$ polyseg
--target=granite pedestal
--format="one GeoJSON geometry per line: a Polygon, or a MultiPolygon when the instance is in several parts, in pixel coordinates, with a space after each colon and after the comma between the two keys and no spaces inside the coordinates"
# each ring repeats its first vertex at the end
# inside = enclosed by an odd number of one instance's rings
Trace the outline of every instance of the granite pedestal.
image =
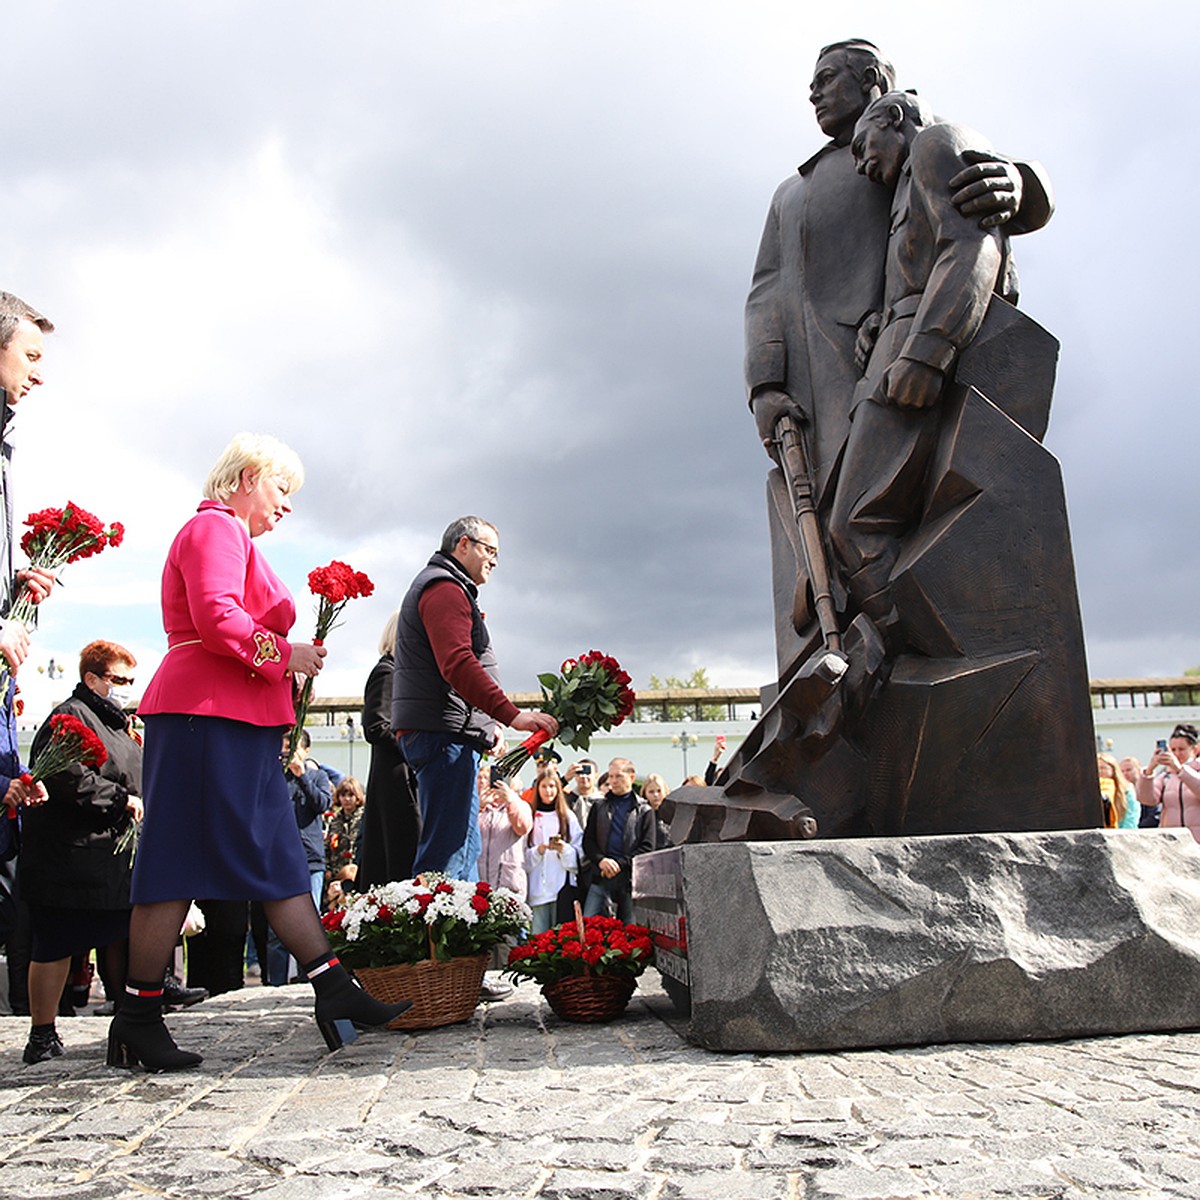
{"type": "Polygon", "coordinates": [[[1027,1040],[1200,1027],[1200,846],[1183,830],[1090,831],[686,845],[634,859],[635,917],[654,931],[657,964],[676,1007],[690,1012],[688,1037],[701,1046],[724,1051],[793,1051],[957,1042],[1027,1040]]]}

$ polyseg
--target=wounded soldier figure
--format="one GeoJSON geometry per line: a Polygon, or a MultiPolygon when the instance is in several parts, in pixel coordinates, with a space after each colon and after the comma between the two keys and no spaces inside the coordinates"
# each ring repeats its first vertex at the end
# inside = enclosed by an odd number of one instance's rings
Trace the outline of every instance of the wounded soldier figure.
{"type": "Polygon", "coordinates": [[[894,191],[885,273],[883,312],[860,329],[857,353],[865,374],[853,396],[851,428],[837,482],[829,532],[855,605],[873,620],[886,640],[891,642],[898,619],[888,584],[903,538],[920,516],[929,459],[938,439],[940,400],[958,356],[980,330],[991,296],[1006,277],[1007,242],[1000,227],[985,229],[952,205],[944,182],[966,166],[962,152],[987,146],[981,135],[960,125],[936,121],[915,93],[895,91],[872,102],[857,122],[851,148],[860,174],[894,191]]]}

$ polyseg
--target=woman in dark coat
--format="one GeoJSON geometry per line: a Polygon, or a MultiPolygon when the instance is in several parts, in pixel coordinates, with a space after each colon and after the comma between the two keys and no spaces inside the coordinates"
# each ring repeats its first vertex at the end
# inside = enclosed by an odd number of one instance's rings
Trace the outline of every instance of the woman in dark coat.
{"type": "Polygon", "coordinates": [[[379,646],[381,657],[371,672],[365,686],[362,726],[366,739],[372,747],[363,818],[361,853],[356,885],[360,891],[384,883],[410,878],[421,828],[420,814],[411,772],[400,751],[393,733],[391,721],[393,660],[398,613],[393,613],[384,627],[379,646]]]}
{"type": "MultiPolygon", "coordinates": [[[[62,1055],[64,1048],[55,1028],[55,1017],[72,956],[98,948],[105,959],[105,975],[118,991],[125,987],[130,904],[129,893],[135,841],[133,826],[142,818],[142,752],[124,713],[136,663],[131,652],[112,642],[96,641],[83,648],[80,661],[80,681],[70,698],[52,711],[77,717],[101,739],[108,759],[96,770],[79,763],[47,778],[48,803],[25,810],[22,849],[19,862],[21,890],[30,907],[33,942],[28,984],[32,1030],[23,1057],[30,1064],[62,1055]]],[[[30,752],[33,761],[51,739],[49,718],[37,732],[30,752]]]]}

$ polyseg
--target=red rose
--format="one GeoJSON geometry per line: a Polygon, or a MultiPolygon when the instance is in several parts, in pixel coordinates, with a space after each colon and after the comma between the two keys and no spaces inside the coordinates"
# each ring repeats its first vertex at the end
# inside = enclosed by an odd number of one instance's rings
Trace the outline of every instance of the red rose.
{"type": "Polygon", "coordinates": [[[583,950],[582,957],[585,962],[593,966],[597,964],[603,956],[604,952],[604,946],[598,945],[590,945],[583,950]]]}
{"type": "Polygon", "coordinates": [[[394,913],[393,909],[386,905],[380,905],[378,910],[377,917],[378,922],[385,924],[390,923],[393,917],[394,913]]]}
{"type": "Polygon", "coordinates": [[[489,907],[488,897],[477,894],[471,898],[470,903],[471,906],[477,914],[482,915],[486,914],[489,907]]]}

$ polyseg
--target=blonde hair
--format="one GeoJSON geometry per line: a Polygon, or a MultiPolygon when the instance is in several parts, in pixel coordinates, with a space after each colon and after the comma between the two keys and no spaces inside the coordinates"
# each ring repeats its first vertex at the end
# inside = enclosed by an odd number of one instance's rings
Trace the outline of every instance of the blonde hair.
{"type": "Polygon", "coordinates": [[[239,488],[243,472],[248,470],[255,476],[267,473],[284,477],[287,481],[289,494],[299,490],[304,480],[304,471],[298,455],[289,447],[271,435],[243,433],[234,436],[209,473],[203,491],[205,498],[223,503],[239,488]]]}
{"type": "Polygon", "coordinates": [[[642,792],[644,796],[647,789],[653,785],[657,785],[664,798],[670,790],[663,776],[656,773],[650,773],[645,778],[642,784],[642,792]]]}
{"type": "Polygon", "coordinates": [[[1110,768],[1111,776],[1106,780],[1103,775],[1099,775],[1101,794],[1111,801],[1112,810],[1110,827],[1116,827],[1125,817],[1128,809],[1126,791],[1129,785],[1120,769],[1119,761],[1111,753],[1097,753],[1098,775],[1101,764],[1110,768]],[[1108,798],[1104,785],[1111,782],[1113,795],[1108,798]]]}
{"type": "Polygon", "coordinates": [[[396,646],[399,616],[398,608],[389,617],[385,623],[379,640],[378,649],[380,655],[393,654],[396,646]]]}

